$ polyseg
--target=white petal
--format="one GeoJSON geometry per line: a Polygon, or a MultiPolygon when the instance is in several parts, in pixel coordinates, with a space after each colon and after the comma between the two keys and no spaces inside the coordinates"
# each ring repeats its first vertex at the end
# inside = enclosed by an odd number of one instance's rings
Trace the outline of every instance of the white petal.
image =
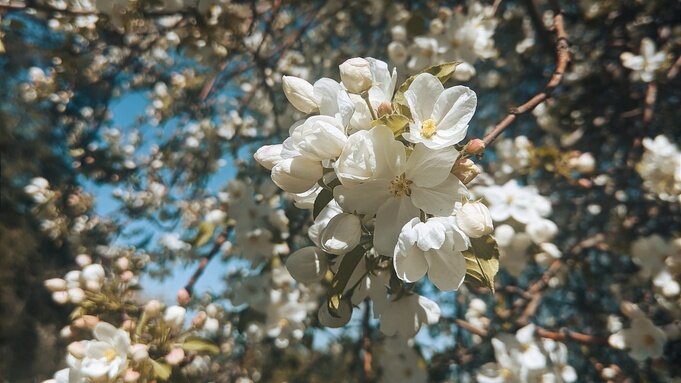
{"type": "Polygon", "coordinates": [[[391,195],[389,191],[389,182],[381,180],[368,182],[352,187],[348,187],[341,185],[334,188],[334,197],[343,210],[349,212],[356,212],[362,214],[374,215],[378,209],[391,195]]]}
{"type": "Polygon", "coordinates": [[[418,238],[417,233],[412,226],[420,224],[419,218],[415,218],[405,224],[398,238],[397,245],[394,252],[394,268],[398,277],[405,282],[412,283],[418,281],[425,275],[428,268],[428,264],[422,251],[415,245],[418,238]]]}
{"type": "Polygon", "coordinates": [[[433,110],[432,117],[435,121],[437,125],[437,133],[444,133],[452,141],[456,143],[462,140],[466,135],[468,125],[475,111],[477,103],[477,96],[472,90],[464,86],[455,86],[444,91],[437,100],[433,110]]]}
{"type": "Polygon", "coordinates": [[[418,296],[418,304],[421,309],[416,312],[421,320],[422,321],[430,325],[434,324],[438,322],[441,314],[441,311],[437,303],[423,296],[418,296]]]}
{"type": "Polygon", "coordinates": [[[301,193],[310,189],[323,175],[323,169],[320,162],[307,159],[303,157],[297,157],[284,160],[278,163],[273,167],[271,176],[274,183],[285,191],[293,193],[301,193]]]}
{"type": "Polygon", "coordinates": [[[425,146],[417,143],[407,162],[405,176],[410,180],[420,187],[430,187],[441,184],[449,175],[458,155],[458,151],[452,147],[439,150],[430,150],[425,146]]]}
{"type": "Polygon", "coordinates": [[[301,78],[293,76],[282,76],[282,87],[286,97],[293,106],[300,111],[307,114],[313,112],[318,108],[312,84],[301,78]]]}
{"type": "Polygon", "coordinates": [[[412,192],[411,196],[413,204],[427,213],[442,216],[448,216],[453,213],[456,203],[461,201],[462,196],[466,195],[466,189],[459,179],[451,175],[443,182],[436,186],[428,188],[424,188],[416,186],[411,187],[412,192]]]}
{"type": "Polygon", "coordinates": [[[286,268],[295,280],[304,283],[311,283],[319,281],[324,277],[328,269],[328,265],[326,256],[321,250],[314,246],[309,246],[296,251],[289,256],[286,261],[286,268]]]}
{"type": "Polygon", "coordinates": [[[444,90],[443,86],[437,78],[431,74],[425,73],[420,73],[413,81],[404,95],[410,110],[415,121],[424,121],[430,118],[436,101],[440,95],[444,90]]]}
{"type": "Polygon", "coordinates": [[[374,239],[374,245],[377,252],[381,255],[391,256],[394,252],[400,232],[405,223],[413,218],[418,216],[420,212],[412,203],[408,197],[401,197],[397,198],[390,198],[381,206],[377,212],[376,217],[374,239]]]}
{"type": "Polygon", "coordinates": [[[440,249],[445,242],[446,234],[446,229],[444,225],[436,220],[431,219],[426,222],[418,224],[414,228],[418,236],[418,240],[417,244],[419,249],[423,251],[427,251],[433,249],[440,249]]]}
{"type": "Polygon", "coordinates": [[[448,291],[457,290],[463,282],[466,274],[466,262],[461,252],[451,249],[442,249],[440,250],[431,250],[426,253],[426,258],[428,262],[428,277],[435,286],[442,291],[448,291]]]}

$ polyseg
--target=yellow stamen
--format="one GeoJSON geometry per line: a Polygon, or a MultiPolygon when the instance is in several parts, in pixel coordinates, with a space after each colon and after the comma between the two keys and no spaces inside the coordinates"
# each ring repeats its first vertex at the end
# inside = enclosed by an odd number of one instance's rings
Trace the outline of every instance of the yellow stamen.
{"type": "Polygon", "coordinates": [[[421,136],[425,138],[429,138],[433,136],[436,133],[437,129],[436,123],[431,119],[426,119],[428,120],[423,121],[422,125],[421,136]]]}
{"type": "Polygon", "coordinates": [[[413,183],[411,180],[406,179],[404,174],[397,177],[391,182],[389,187],[390,193],[396,197],[409,196],[411,195],[410,185],[413,183]]]}
{"type": "Polygon", "coordinates": [[[115,358],[117,354],[115,350],[112,348],[110,348],[105,351],[104,350],[104,355],[107,361],[111,361],[115,358]]]}

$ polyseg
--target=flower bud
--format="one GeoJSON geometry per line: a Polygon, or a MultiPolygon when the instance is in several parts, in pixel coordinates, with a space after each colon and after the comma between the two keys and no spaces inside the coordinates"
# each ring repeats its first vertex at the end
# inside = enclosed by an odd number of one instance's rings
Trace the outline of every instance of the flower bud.
{"type": "Polygon", "coordinates": [[[339,66],[341,79],[345,87],[349,92],[359,94],[368,90],[372,85],[372,75],[369,61],[363,58],[352,58],[347,60],[339,66]]]}
{"type": "Polygon", "coordinates": [[[456,162],[452,170],[452,174],[454,174],[462,183],[467,184],[471,182],[479,173],[480,175],[480,170],[471,159],[464,159],[456,162]]]}
{"type": "Polygon", "coordinates": [[[314,97],[313,85],[303,79],[293,76],[283,76],[282,81],[282,86],[286,97],[295,108],[300,111],[307,114],[314,112],[318,109],[318,105],[315,96],[314,97]]]}
{"type": "Polygon", "coordinates": [[[67,350],[69,354],[78,359],[82,359],[85,355],[85,346],[84,341],[75,341],[71,343],[67,346],[67,350]]]}
{"type": "Polygon", "coordinates": [[[192,325],[196,328],[202,328],[205,323],[207,316],[206,312],[204,311],[199,311],[196,315],[192,320],[192,325]]]}
{"type": "Polygon", "coordinates": [[[324,277],[328,269],[328,265],[326,256],[321,249],[314,246],[309,246],[296,251],[289,256],[286,261],[286,268],[295,280],[302,283],[311,283],[319,281],[324,277]]]}
{"type": "Polygon", "coordinates": [[[86,254],[79,254],[75,259],[76,263],[81,267],[84,267],[91,264],[92,262],[92,260],[90,256],[86,254]]]}
{"type": "Polygon", "coordinates": [[[134,274],[132,271],[128,270],[127,270],[122,273],[121,273],[120,277],[121,281],[128,283],[129,282],[134,278],[134,274]]]}
{"type": "Polygon", "coordinates": [[[278,163],[273,167],[271,176],[274,183],[286,192],[297,193],[301,193],[310,189],[323,175],[323,169],[320,162],[307,159],[303,157],[296,157],[294,158],[286,159],[278,163]]]}
{"type": "Polygon", "coordinates": [[[61,291],[66,289],[67,285],[65,280],[60,278],[53,278],[44,281],[44,286],[51,292],[61,291]]]}
{"type": "Polygon", "coordinates": [[[385,102],[381,102],[377,108],[378,118],[382,117],[393,113],[393,108],[391,103],[387,101],[383,101],[385,102]]]}
{"type": "Polygon", "coordinates": [[[262,166],[269,170],[271,170],[278,162],[282,161],[281,154],[283,147],[280,143],[276,145],[265,145],[259,148],[254,155],[255,160],[262,166]]]}
{"type": "Polygon", "coordinates": [[[184,359],[185,355],[183,348],[175,347],[165,356],[165,359],[168,364],[172,366],[177,365],[184,359]]]}
{"type": "Polygon", "coordinates": [[[555,223],[547,219],[538,219],[528,223],[525,230],[528,234],[534,243],[539,244],[551,241],[556,234],[558,230],[558,228],[555,223]]]}
{"type": "Polygon", "coordinates": [[[353,249],[359,244],[361,237],[361,221],[356,215],[347,213],[342,213],[333,217],[329,222],[327,226],[322,233],[321,238],[321,247],[326,251],[332,254],[338,255],[342,255],[347,253],[353,249]]]}
{"type": "Polygon", "coordinates": [[[576,158],[573,164],[575,169],[576,170],[581,173],[592,173],[595,169],[595,159],[591,153],[583,153],[576,158]]]}
{"type": "Polygon", "coordinates": [[[129,368],[125,372],[123,376],[123,381],[126,383],[133,383],[138,382],[139,379],[141,375],[140,373],[134,370],[129,368]]]}
{"type": "Polygon", "coordinates": [[[184,319],[186,312],[186,308],[179,306],[175,305],[167,308],[164,315],[163,319],[165,322],[173,327],[178,328],[182,327],[184,319]]]}
{"type": "Polygon", "coordinates": [[[466,145],[465,152],[470,154],[473,155],[480,155],[484,152],[486,145],[484,141],[476,138],[477,139],[473,139],[466,145]]]}
{"type": "Polygon", "coordinates": [[[468,202],[463,205],[456,215],[458,225],[470,238],[478,238],[491,233],[494,231],[492,220],[488,209],[482,202],[468,202]]]}
{"type": "Polygon", "coordinates": [[[52,294],[52,298],[56,303],[60,304],[64,304],[68,302],[69,300],[69,296],[67,291],[57,291],[52,294]]]}
{"type": "Polygon", "coordinates": [[[119,257],[115,262],[116,267],[121,271],[123,271],[128,270],[128,269],[130,266],[130,262],[128,258],[126,257],[119,257]]]}
{"type": "Polygon", "coordinates": [[[156,300],[151,300],[145,305],[144,309],[144,313],[150,318],[154,318],[160,314],[162,309],[163,309],[163,305],[160,301],[156,300]]]}
{"type": "Polygon", "coordinates": [[[67,290],[69,301],[74,304],[78,304],[82,302],[85,298],[85,292],[80,288],[72,288],[67,290]]]}
{"type": "Polygon", "coordinates": [[[183,305],[185,305],[189,303],[191,299],[191,295],[187,289],[183,288],[179,289],[177,295],[177,300],[178,304],[183,305]]]}
{"type": "Polygon", "coordinates": [[[138,343],[134,343],[130,348],[130,355],[132,355],[132,360],[138,363],[145,361],[149,358],[149,348],[146,344],[138,343]]]}

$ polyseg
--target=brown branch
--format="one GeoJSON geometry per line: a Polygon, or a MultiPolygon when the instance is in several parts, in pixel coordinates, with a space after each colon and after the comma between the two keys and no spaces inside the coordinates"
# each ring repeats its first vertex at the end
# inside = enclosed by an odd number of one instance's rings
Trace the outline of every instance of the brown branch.
{"type": "Polygon", "coordinates": [[[368,297],[365,301],[365,309],[362,324],[363,329],[362,348],[362,381],[365,382],[372,381],[373,376],[372,361],[372,349],[371,332],[370,317],[371,319],[370,310],[370,301],[368,297]]]}
{"type": "Polygon", "coordinates": [[[643,123],[644,127],[648,126],[652,120],[653,116],[654,108],[657,96],[657,86],[655,82],[649,82],[647,88],[644,102],[643,123]]]}
{"type": "Polygon", "coordinates": [[[473,325],[470,323],[462,319],[455,319],[455,321],[456,325],[474,334],[478,335],[482,337],[487,337],[489,334],[487,330],[478,327],[473,325]]]}
{"type": "Polygon", "coordinates": [[[667,73],[667,78],[669,79],[673,79],[678,73],[681,67],[681,56],[679,56],[667,73]]]}
{"type": "Polygon", "coordinates": [[[541,327],[537,327],[536,332],[538,336],[545,338],[552,339],[558,341],[575,341],[580,343],[589,344],[599,344],[604,345],[608,343],[607,339],[587,334],[576,332],[570,330],[564,329],[560,331],[555,331],[547,330],[541,327]]]}
{"type": "Polygon", "coordinates": [[[548,99],[553,91],[561,82],[566,69],[570,61],[568,36],[565,30],[563,15],[558,9],[553,18],[554,27],[553,29],[557,39],[556,46],[556,67],[550,79],[543,90],[535,95],[523,104],[510,110],[508,114],[482,139],[487,147],[506,129],[514,122],[517,116],[531,111],[541,103],[548,99]]]}
{"type": "Polygon", "coordinates": [[[210,261],[219,251],[221,247],[227,239],[234,227],[230,225],[217,237],[211,249],[207,255],[201,258],[199,264],[194,272],[186,284],[184,290],[191,296],[194,287],[204,272],[206,267],[210,261]]]}

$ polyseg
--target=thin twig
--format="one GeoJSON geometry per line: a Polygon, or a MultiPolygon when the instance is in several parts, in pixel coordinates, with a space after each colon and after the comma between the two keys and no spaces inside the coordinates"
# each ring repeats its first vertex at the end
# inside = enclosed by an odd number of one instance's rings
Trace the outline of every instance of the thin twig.
{"type": "Polygon", "coordinates": [[[553,17],[554,31],[557,39],[556,46],[556,67],[550,79],[543,90],[535,95],[523,104],[510,110],[508,114],[482,139],[487,147],[491,143],[506,129],[514,122],[517,116],[531,111],[537,106],[549,98],[551,94],[561,82],[566,69],[570,61],[568,36],[565,30],[563,15],[558,9],[553,17]]]}
{"type": "Polygon", "coordinates": [[[234,227],[229,225],[216,239],[211,249],[207,255],[201,258],[199,264],[194,272],[186,284],[184,288],[191,296],[194,287],[204,272],[206,267],[210,261],[219,251],[222,245],[226,241],[234,227]]]}
{"type": "Polygon", "coordinates": [[[643,123],[644,127],[648,126],[652,120],[653,116],[654,108],[657,96],[657,86],[655,82],[649,82],[647,88],[644,103],[645,101],[643,116],[643,123]]]}

